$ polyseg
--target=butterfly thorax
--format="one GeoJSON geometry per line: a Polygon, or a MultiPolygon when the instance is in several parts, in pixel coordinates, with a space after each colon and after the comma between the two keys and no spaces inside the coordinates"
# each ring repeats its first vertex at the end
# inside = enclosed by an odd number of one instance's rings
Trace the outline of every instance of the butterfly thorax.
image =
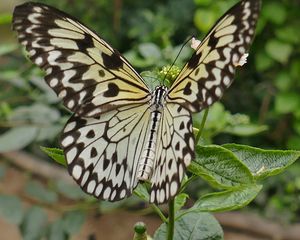
{"type": "Polygon", "coordinates": [[[149,128],[147,141],[145,143],[141,157],[139,160],[139,165],[137,178],[140,180],[149,180],[153,171],[155,160],[155,156],[157,141],[157,134],[159,127],[162,113],[166,96],[168,91],[166,86],[157,86],[152,94],[150,105],[151,116],[149,122],[149,128]]]}

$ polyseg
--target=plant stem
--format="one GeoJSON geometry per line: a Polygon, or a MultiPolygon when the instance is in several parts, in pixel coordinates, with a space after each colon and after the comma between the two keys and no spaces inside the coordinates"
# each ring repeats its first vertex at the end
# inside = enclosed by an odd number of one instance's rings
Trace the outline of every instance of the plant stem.
{"type": "Polygon", "coordinates": [[[208,115],[209,109],[210,108],[206,108],[204,112],[204,113],[200,127],[196,137],[195,144],[196,145],[197,145],[199,141],[202,134],[205,123],[208,115]]]}
{"type": "Polygon", "coordinates": [[[174,232],[175,213],[175,200],[173,199],[172,198],[169,202],[169,214],[167,228],[168,228],[167,233],[167,240],[173,240],[174,232]]]}
{"type": "Polygon", "coordinates": [[[159,206],[158,208],[155,204],[151,204],[151,206],[153,209],[159,216],[164,223],[166,223],[168,220],[167,219],[159,208],[159,206]]]}

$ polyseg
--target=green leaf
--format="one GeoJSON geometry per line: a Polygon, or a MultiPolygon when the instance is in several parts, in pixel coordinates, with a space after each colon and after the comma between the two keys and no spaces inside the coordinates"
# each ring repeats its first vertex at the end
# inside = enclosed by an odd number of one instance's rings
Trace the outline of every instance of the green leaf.
{"type": "Polygon", "coordinates": [[[184,193],[182,193],[178,194],[175,198],[175,204],[174,208],[175,213],[177,212],[185,205],[186,201],[188,198],[189,197],[188,194],[184,193]]]}
{"type": "Polygon", "coordinates": [[[277,40],[271,40],[267,42],[266,47],[266,51],[270,57],[277,61],[281,63],[287,63],[288,60],[293,50],[293,48],[290,44],[281,42],[277,40]]]}
{"type": "Polygon", "coordinates": [[[267,19],[271,21],[272,23],[277,24],[283,24],[286,19],[287,15],[287,12],[283,3],[277,2],[271,1],[273,2],[271,2],[264,4],[262,12],[262,15],[267,19]]]}
{"type": "Polygon", "coordinates": [[[297,110],[300,108],[300,97],[298,93],[289,91],[291,92],[280,92],[277,96],[276,94],[275,103],[275,108],[276,112],[283,114],[284,114],[296,111],[297,110]]]}
{"type": "Polygon", "coordinates": [[[57,202],[58,198],[57,194],[54,192],[44,187],[40,182],[34,181],[30,181],[26,184],[25,189],[26,194],[42,202],[52,204],[56,202],[57,202]]]}
{"type": "Polygon", "coordinates": [[[18,198],[14,196],[0,195],[0,216],[8,221],[13,224],[20,224],[23,218],[24,214],[22,209],[21,202],[18,198]]]}
{"type": "Polygon", "coordinates": [[[146,184],[141,184],[140,182],[136,188],[135,187],[134,194],[140,198],[141,199],[147,202],[148,202],[150,198],[149,193],[145,185],[146,184]]]}
{"type": "Polygon", "coordinates": [[[38,207],[32,207],[27,211],[23,222],[22,221],[21,229],[22,235],[24,240],[39,240],[44,233],[47,225],[47,215],[44,210],[38,207]]]}
{"type": "Polygon", "coordinates": [[[80,229],[82,226],[85,220],[85,214],[79,211],[71,211],[73,212],[68,212],[63,218],[63,227],[65,232],[71,235],[72,235],[80,231],[80,229]]]}
{"type": "Polygon", "coordinates": [[[253,178],[248,168],[230,151],[223,147],[214,145],[204,146],[199,146],[199,144],[196,148],[196,157],[195,159],[188,168],[189,171],[198,176],[200,176],[206,180],[212,185],[216,187],[225,188],[230,188],[236,186],[253,183],[253,178]]]}
{"type": "Polygon", "coordinates": [[[0,135],[0,152],[6,152],[10,151],[19,150],[25,147],[35,140],[36,136],[37,136],[38,128],[30,126],[26,126],[28,127],[16,127],[11,129],[0,135]]]}
{"type": "MultiPolygon", "coordinates": [[[[180,211],[179,213],[181,216],[175,221],[174,236],[173,240],[185,240],[189,239],[206,240],[223,240],[223,232],[221,227],[217,221],[212,215],[208,213],[198,212],[189,212],[183,215],[184,211],[180,211]]],[[[154,240],[165,240],[167,233],[167,225],[164,223],[157,229],[154,235],[154,240]]]]}
{"type": "Polygon", "coordinates": [[[247,185],[240,187],[220,192],[207,194],[202,197],[198,200],[195,203],[191,210],[203,211],[208,212],[213,212],[228,211],[238,209],[243,207],[249,204],[257,195],[262,188],[262,185],[247,185]]]}
{"type": "Polygon", "coordinates": [[[44,151],[47,155],[58,163],[64,166],[68,166],[67,165],[64,154],[62,149],[54,148],[41,147],[43,146],[40,147],[42,151],[44,151]]]}
{"type": "Polygon", "coordinates": [[[246,164],[251,171],[253,175],[257,179],[262,179],[274,175],[281,173],[283,171],[300,157],[300,151],[286,150],[265,150],[248,146],[235,144],[224,144],[223,147],[231,151],[242,161],[246,164]]]}

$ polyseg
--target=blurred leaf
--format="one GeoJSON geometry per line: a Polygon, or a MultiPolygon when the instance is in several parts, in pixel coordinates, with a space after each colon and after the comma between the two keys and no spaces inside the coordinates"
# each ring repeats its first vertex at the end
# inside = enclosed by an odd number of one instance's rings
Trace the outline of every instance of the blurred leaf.
{"type": "Polygon", "coordinates": [[[42,151],[44,151],[47,155],[58,163],[64,166],[68,166],[67,165],[64,154],[62,149],[54,148],[41,147],[43,146],[40,147],[42,151]]]}
{"type": "Polygon", "coordinates": [[[203,196],[195,202],[194,206],[190,209],[188,211],[192,210],[195,211],[211,212],[230,211],[234,210],[239,209],[247,205],[255,198],[262,188],[262,185],[247,185],[224,191],[207,194],[203,196]]]}
{"type": "Polygon", "coordinates": [[[70,239],[65,235],[63,227],[63,221],[60,219],[58,219],[58,220],[51,224],[49,231],[49,235],[48,240],[65,240],[70,239]]]}
{"type": "Polygon", "coordinates": [[[58,110],[47,105],[42,104],[38,103],[36,103],[30,106],[21,106],[16,108],[10,118],[11,121],[28,121],[33,123],[42,124],[45,126],[50,123],[57,122],[60,118],[60,114],[58,110]]]}
{"type": "Polygon", "coordinates": [[[244,145],[232,144],[224,144],[223,147],[231,151],[242,161],[246,164],[251,171],[253,175],[256,179],[261,179],[265,178],[269,176],[276,175],[280,173],[297,160],[300,156],[300,151],[284,150],[265,150],[244,145]]]}
{"type": "Polygon", "coordinates": [[[300,37],[298,31],[298,25],[290,26],[292,25],[288,25],[283,27],[282,27],[275,30],[275,33],[278,39],[282,40],[282,41],[294,44],[296,44],[300,42],[300,37]]]}
{"type": "Polygon", "coordinates": [[[43,202],[51,204],[57,202],[58,198],[57,194],[54,192],[48,189],[43,185],[39,182],[35,181],[30,181],[26,184],[25,189],[25,191],[27,195],[40,201],[43,202]]]}
{"type": "Polygon", "coordinates": [[[197,9],[194,15],[194,21],[195,25],[201,32],[205,33],[209,31],[209,30],[214,24],[217,17],[215,11],[208,9],[197,9]]]}
{"type": "Polygon", "coordinates": [[[185,193],[181,193],[177,195],[176,194],[175,200],[175,204],[174,208],[175,213],[179,211],[185,204],[187,199],[188,199],[189,196],[185,193]]]}
{"type": "Polygon", "coordinates": [[[0,25],[9,24],[12,22],[12,14],[10,13],[1,13],[0,16],[0,25]]]}
{"type": "Polygon", "coordinates": [[[0,152],[6,152],[10,151],[19,150],[25,147],[31,143],[36,137],[38,130],[38,128],[30,126],[26,126],[28,127],[16,127],[11,129],[0,135],[0,152]]]}
{"type": "Polygon", "coordinates": [[[273,66],[274,62],[274,60],[262,51],[255,53],[255,57],[256,61],[255,60],[256,68],[259,72],[264,71],[273,66]]]}
{"type": "Polygon", "coordinates": [[[281,42],[277,40],[269,40],[266,44],[266,51],[270,57],[271,57],[275,60],[281,63],[286,63],[288,60],[291,54],[293,49],[292,46],[286,43],[281,42]]]}
{"type": "Polygon", "coordinates": [[[250,136],[255,135],[264,131],[268,130],[268,126],[264,125],[248,124],[243,124],[245,125],[240,125],[226,126],[223,132],[228,133],[233,135],[242,136],[250,136]]]}
{"type": "Polygon", "coordinates": [[[156,45],[152,43],[143,43],[138,46],[138,47],[140,54],[146,59],[159,60],[161,57],[161,53],[160,48],[156,45]]]}
{"type": "MultiPolygon", "coordinates": [[[[223,232],[221,227],[216,219],[212,215],[208,213],[198,212],[188,212],[184,215],[184,211],[181,211],[177,214],[182,216],[175,220],[174,235],[173,240],[185,240],[189,239],[206,240],[223,240],[223,232]]],[[[167,235],[167,225],[164,223],[157,229],[154,235],[153,240],[165,240],[167,235]]]]}
{"type": "Polygon", "coordinates": [[[285,71],[280,71],[282,72],[279,72],[275,79],[275,84],[277,88],[281,91],[286,91],[293,87],[292,80],[291,76],[285,71]]]}
{"type": "Polygon", "coordinates": [[[85,220],[85,214],[79,211],[71,211],[73,212],[68,212],[63,218],[63,227],[66,233],[72,235],[79,232],[85,220]]]}
{"type": "Polygon", "coordinates": [[[288,140],[287,144],[288,148],[293,149],[295,149],[300,150],[300,140],[299,135],[294,135],[296,136],[291,136],[288,140]]]}
{"type": "Polygon", "coordinates": [[[253,178],[248,168],[230,151],[220,146],[215,145],[201,146],[197,145],[196,148],[196,157],[195,159],[188,168],[189,171],[196,175],[201,177],[207,181],[213,186],[223,188],[231,188],[234,186],[238,186],[246,184],[249,184],[253,182],[253,178]]]}
{"type": "Polygon", "coordinates": [[[61,180],[59,180],[55,182],[55,185],[59,193],[68,198],[71,199],[75,200],[84,199],[86,198],[87,194],[83,192],[79,186],[80,185],[67,183],[61,180]]]}
{"type": "Polygon", "coordinates": [[[5,219],[9,222],[13,224],[20,224],[23,218],[24,214],[23,210],[22,209],[21,202],[18,198],[14,196],[0,195],[0,216],[5,219]]]}
{"type": "Polygon", "coordinates": [[[208,6],[214,1],[212,0],[194,0],[194,2],[196,5],[203,6],[208,6]]]}
{"type": "Polygon", "coordinates": [[[287,12],[284,5],[280,2],[275,2],[274,1],[270,2],[264,3],[262,10],[262,15],[267,19],[271,21],[272,23],[277,24],[283,24],[286,19],[287,15],[287,12]]]}
{"type": "Polygon", "coordinates": [[[63,126],[59,125],[51,125],[49,126],[41,127],[39,130],[38,134],[36,138],[36,141],[39,141],[52,140],[58,136],[62,130],[63,126]]]}
{"type": "MultiPolygon", "coordinates": [[[[8,44],[2,45],[1,43],[0,48],[0,56],[7,54],[11,52],[12,52],[18,48],[18,45],[16,44],[8,44]]],[[[0,21],[1,23],[1,18],[0,21]]]]}
{"type": "Polygon", "coordinates": [[[277,113],[283,114],[293,112],[300,108],[300,98],[298,93],[292,92],[281,92],[276,96],[275,101],[275,109],[277,113]]]}
{"type": "Polygon", "coordinates": [[[135,188],[134,193],[134,194],[140,198],[141,199],[147,202],[149,202],[150,197],[149,194],[149,193],[145,185],[146,184],[141,184],[141,183],[135,188]]]}
{"type": "Polygon", "coordinates": [[[44,210],[38,207],[31,207],[31,208],[27,210],[24,220],[22,223],[21,228],[22,235],[24,240],[39,240],[44,233],[47,225],[47,215],[44,210]]]}
{"type": "Polygon", "coordinates": [[[6,173],[6,171],[7,167],[3,164],[0,164],[0,181],[3,179],[6,173]]]}

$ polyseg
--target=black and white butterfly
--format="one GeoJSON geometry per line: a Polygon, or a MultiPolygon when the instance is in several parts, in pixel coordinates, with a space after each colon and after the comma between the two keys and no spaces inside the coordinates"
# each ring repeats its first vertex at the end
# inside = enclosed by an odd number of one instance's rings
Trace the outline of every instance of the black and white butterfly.
{"type": "Polygon", "coordinates": [[[220,18],[198,47],[192,57],[185,65],[169,89],[164,86],[159,86],[152,92],[141,77],[118,51],[114,49],[94,32],[73,17],[52,7],[43,4],[28,2],[16,7],[13,14],[13,29],[17,32],[20,43],[25,46],[32,61],[46,72],[45,80],[62,100],[65,107],[74,113],[65,126],[62,134],[61,143],[67,162],[69,172],[84,191],[98,198],[115,202],[131,195],[138,182],[146,180],[151,183],[150,201],[159,204],[166,202],[177,194],[186,169],[194,157],[194,140],[191,114],[202,110],[221,98],[225,90],[231,85],[237,64],[248,49],[253,38],[260,7],[260,0],[242,0],[220,18]]]}

